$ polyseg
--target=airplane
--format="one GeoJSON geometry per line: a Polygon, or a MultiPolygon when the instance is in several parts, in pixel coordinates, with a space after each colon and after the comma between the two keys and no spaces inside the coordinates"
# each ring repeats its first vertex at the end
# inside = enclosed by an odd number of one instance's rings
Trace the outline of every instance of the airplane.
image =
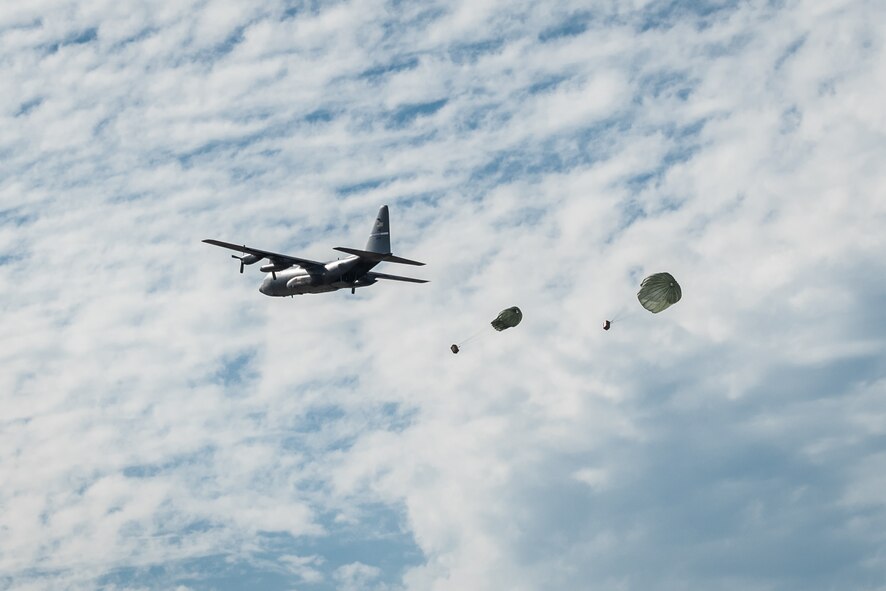
{"type": "Polygon", "coordinates": [[[370,271],[379,263],[386,262],[421,266],[425,263],[399,257],[392,254],[390,246],[389,206],[384,205],[379,210],[364,250],[337,246],[333,249],[350,255],[336,261],[320,262],[205,238],[202,242],[240,252],[242,256],[230,255],[240,261],[240,273],[244,273],[244,267],[266,259],[270,262],[259,269],[267,274],[259,289],[261,293],[269,296],[282,297],[313,293],[324,293],[349,288],[354,295],[356,288],[372,285],[379,279],[419,283],[428,283],[424,280],[370,271]]]}

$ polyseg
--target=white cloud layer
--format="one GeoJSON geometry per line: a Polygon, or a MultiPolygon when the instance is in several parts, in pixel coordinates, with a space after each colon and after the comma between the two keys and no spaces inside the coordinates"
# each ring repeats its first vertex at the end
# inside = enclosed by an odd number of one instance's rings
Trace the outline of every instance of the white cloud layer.
{"type": "Polygon", "coordinates": [[[883,590],[886,519],[882,474],[886,459],[886,232],[886,33],[886,4],[872,0],[708,2],[285,2],[82,2],[40,0],[0,8],[0,281],[0,403],[0,589],[80,589],[677,590],[883,590]],[[394,252],[428,262],[425,286],[393,284],[292,300],[263,297],[256,270],[241,276],[227,254],[199,242],[211,237],[316,259],[331,258],[333,245],[361,247],[377,207],[391,205],[394,252]],[[644,274],[671,271],[683,285],[684,300],[656,317],[639,308],[634,294],[644,274]],[[514,330],[494,334],[487,322],[511,304],[522,307],[525,321],[514,330]],[[485,327],[456,357],[447,348],[485,327]]]}

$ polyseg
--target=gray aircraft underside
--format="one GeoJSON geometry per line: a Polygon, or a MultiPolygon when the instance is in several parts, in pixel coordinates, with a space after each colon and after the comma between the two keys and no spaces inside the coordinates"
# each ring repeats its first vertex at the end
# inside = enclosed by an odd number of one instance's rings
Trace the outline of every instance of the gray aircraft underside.
{"type": "Polygon", "coordinates": [[[243,273],[244,266],[254,264],[264,259],[268,259],[269,263],[259,269],[267,274],[258,291],[266,295],[281,297],[335,291],[341,289],[351,289],[352,294],[359,287],[366,287],[381,279],[427,284],[426,280],[374,272],[373,268],[381,262],[389,262],[412,265],[425,265],[423,263],[394,256],[390,248],[390,230],[388,206],[381,206],[364,250],[342,247],[334,248],[349,255],[342,259],[326,262],[320,262],[210,239],[202,240],[206,243],[240,252],[243,256],[231,255],[240,260],[240,272],[243,273]]]}

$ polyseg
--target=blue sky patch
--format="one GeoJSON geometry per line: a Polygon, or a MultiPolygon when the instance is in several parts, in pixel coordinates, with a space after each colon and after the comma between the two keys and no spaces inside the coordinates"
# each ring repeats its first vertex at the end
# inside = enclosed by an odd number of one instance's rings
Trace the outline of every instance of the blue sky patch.
{"type": "Polygon", "coordinates": [[[448,50],[448,56],[451,61],[457,64],[467,64],[475,62],[483,56],[499,51],[504,45],[504,39],[497,38],[481,41],[455,45],[448,50]]]}
{"type": "Polygon", "coordinates": [[[413,56],[401,59],[385,64],[372,67],[360,73],[358,77],[373,80],[390,74],[413,69],[418,66],[419,62],[418,57],[413,56]]]}
{"type": "Polygon", "coordinates": [[[37,215],[35,213],[26,211],[22,208],[9,208],[11,209],[0,210],[0,226],[9,225],[20,227],[32,223],[37,219],[37,215]]]}
{"type": "Polygon", "coordinates": [[[94,28],[88,28],[78,33],[72,35],[59,42],[52,43],[46,46],[46,52],[50,54],[57,53],[62,47],[87,44],[97,40],[98,36],[98,29],[93,27],[94,28]]]}
{"type": "Polygon", "coordinates": [[[358,182],[353,184],[341,186],[336,189],[336,193],[341,196],[345,196],[368,191],[378,188],[395,180],[391,178],[381,178],[379,179],[372,179],[358,182]]]}
{"type": "Polygon", "coordinates": [[[327,109],[318,109],[307,114],[304,118],[306,122],[311,123],[327,123],[333,120],[334,116],[333,112],[327,109]]]}
{"type": "Polygon", "coordinates": [[[559,24],[543,31],[538,36],[539,40],[543,43],[558,39],[577,36],[582,34],[587,31],[589,16],[577,14],[559,24]]]}
{"type": "Polygon", "coordinates": [[[782,68],[786,61],[799,52],[806,42],[807,38],[807,35],[801,35],[787,46],[782,54],[778,58],[775,63],[774,68],[777,70],[782,68]]]}
{"type": "Polygon", "coordinates": [[[712,21],[718,18],[724,18],[726,13],[735,9],[738,4],[737,0],[693,0],[689,2],[681,0],[657,0],[644,9],[639,25],[640,32],[654,29],[669,28],[680,22],[690,19],[700,28],[705,28],[711,25],[712,21]]]}
{"type": "Polygon", "coordinates": [[[252,367],[252,363],[256,357],[257,351],[253,350],[248,350],[231,357],[226,358],[221,361],[221,367],[215,374],[217,380],[221,382],[226,388],[243,385],[243,384],[256,378],[258,374],[256,370],[252,367]]]}
{"type": "Polygon", "coordinates": [[[447,104],[448,99],[439,99],[439,100],[422,103],[409,104],[400,106],[389,115],[389,125],[396,128],[408,126],[418,118],[433,115],[447,104]]]}
{"type": "Polygon", "coordinates": [[[22,102],[18,110],[15,114],[16,117],[25,116],[38,107],[43,103],[44,99],[42,97],[38,97],[24,102],[22,102]]]}

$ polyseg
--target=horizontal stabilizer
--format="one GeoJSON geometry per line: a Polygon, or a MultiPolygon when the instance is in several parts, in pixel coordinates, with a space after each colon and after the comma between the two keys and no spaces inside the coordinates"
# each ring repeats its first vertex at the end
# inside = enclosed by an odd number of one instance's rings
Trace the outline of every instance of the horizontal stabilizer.
{"type": "Polygon", "coordinates": [[[369,272],[366,276],[376,279],[381,279],[401,281],[417,283],[426,283],[429,281],[425,280],[401,276],[379,273],[373,272],[369,272]]]}
{"type": "Polygon", "coordinates": [[[334,250],[358,256],[364,259],[376,262],[389,262],[396,263],[419,266],[423,266],[425,263],[420,262],[407,259],[396,256],[390,253],[386,254],[344,247],[335,247],[334,250]]]}

